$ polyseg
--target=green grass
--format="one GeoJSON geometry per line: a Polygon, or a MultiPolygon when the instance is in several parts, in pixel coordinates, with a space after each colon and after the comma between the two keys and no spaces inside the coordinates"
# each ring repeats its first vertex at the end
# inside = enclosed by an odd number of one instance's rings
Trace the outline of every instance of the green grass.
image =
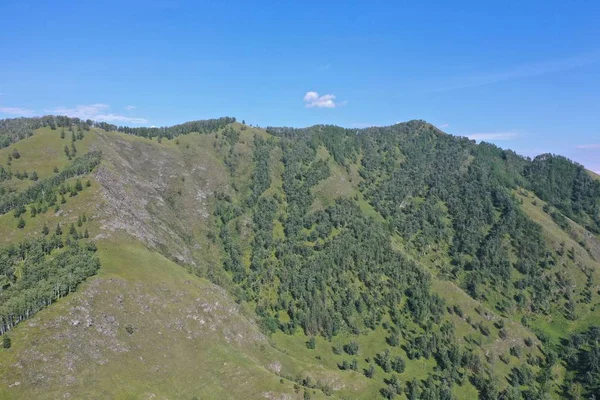
{"type": "MultiPolygon", "coordinates": [[[[223,290],[206,281],[190,274],[180,267],[125,235],[116,235],[98,242],[102,267],[98,276],[89,279],[78,292],[61,300],[11,331],[13,346],[10,350],[0,351],[0,397],[17,399],[34,397],[61,398],[67,393],[73,398],[107,398],[124,399],[155,395],[159,398],[191,398],[195,395],[205,399],[264,398],[265,394],[293,393],[293,383],[285,378],[282,384],[272,365],[280,365],[282,375],[311,374],[317,379],[339,380],[337,371],[306,372],[315,366],[294,359],[270,346],[251,321],[242,315],[223,290]],[[82,308],[93,321],[93,326],[73,325],[73,320],[81,315],[82,308]],[[98,328],[114,331],[114,335],[99,333],[98,328]],[[132,335],[125,330],[128,324],[135,329],[132,335]],[[45,372],[47,380],[35,376],[41,371],[45,372]],[[14,364],[24,365],[25,369],[13,368],[14,364]],[[21,382],[19,386],[7,387],[15,382],[21,382]],[[112,325],[106,322],[115,319],[112,325]]],[[[316,392],[314,398],[324,398],[321,392],[316,392]]]]}
{"type": "MultiPolygon", "coordinates": [[[[95,209],[88,206],[93,202],[97,202],[99,198],[98,184],[92,181],[92,187],[86,187],[74,197],[65,194],[66,204],[59,204],[60,209],[56,214],[53,208],[49,208],[47,212],[38,214],[31,218],[30,207],[26,207],[27,211],[22,217],[27,225],[22,229],[17,229],[18,219],[14,217],[14,212],[10,212],[0,216],[0,230],[3,234],[0,237],[0,245],[4,245],[18,242],[28,237],[40,236],[42,229],[46,223],[52,233],[59,222],[65,231],[71,223],[76,223],[79,216],[86,214],[88,221],[86,224],[92,235],[92,225],[97,232],[97,224],[92,221],[95,219],[95,209]]],[[[72,186],[76,179],[75,177],[66,182],[72,186]]],[[[84,178],[84,183],[88,178],[84,178]]]]}
{"type": "Polygon", "coordinates": [[[320,146],[317,150],[316,160],[321,159],[327,162],[330,170],[330,176],[321,181],[310,190],[315,195],[315,199],[309,211],[313,212],[317,210],[321,210],[331,205],[338,198],[348,198],[358,194],[357,185],[359,181],[359,177],[356,166],[346,168],[336,163],[328,151],[324,146],[320,146]]]}
{"type": "Polygon", "coordinates": [[[387,345],[385,340],[388,334],[381,326],[375,330],[359,335],[341,334],[329,341],[321,337],[316,337],[316,347],[313,351],[306,346],[307,337],[299,331],[294,335],[288,335],[281,332],[276,333],[271,337],[276,347],[288,352],[304,362],[317,364],[319,368],[334,370],[338,369],[338,364],[345,360],[349,362],[356,358],[358,362],[358,372],[348,370],[339,372],[347,379],[346,386],[340,390],[340,394],[349,398],[364,399],[377,398],[380,388],[384,387],[383,379],[391,377],[391,373],[386,373],[377,365],[373,379],[366,378],[363,373],[364,369],[368,367],[367,358],[374,364],[374,356],[378,353],[383,352],[386,348],[390,348],[392,356],[400,355],[407,361],[405,372],[398,375],[402,382],[415,379],[425,379],[433,370],[435,363],[432,359],[409,360],[400,346],[391,348],[387,345]],[[359,343],[359,354],[354,356],[344,353],[337,355],[333,352],[333,347],[340,347],[352,341],[359,343]]]}
{"type": "MultiPolygon", "coordinates": [[[[60,138],[60,128],[56,130],[52,130],[48,127],[36,130],[34,135],[8,147],[0,150],[0,164],[5,165],[8,155],[12,153],[13,149],[17,149],[21,156],[19,159],[13,159],[10,167],[13,172],[19,171],[21,172],[26,171],[31,175],[32,171],[36,171],[40,179],[52,176],[54,167],[57,167],[59,170],[68,165],[69,161],[64,152],[64,146],[66,145],[71,148],[70,132],[66,131],[67,134],[64,140],[60,138]]],[[[75,144],[77,151],[77,155],[82,155],[89,151],[89,147],[95,139],[95,134],[85,131],[83,140],[77,140],[75,144]]],[[[19,188],[29,185],[31,181],[25,180],[19,184],[19,188]]],[[[12,181],[18,181],[14,176],[12,181]]]]}

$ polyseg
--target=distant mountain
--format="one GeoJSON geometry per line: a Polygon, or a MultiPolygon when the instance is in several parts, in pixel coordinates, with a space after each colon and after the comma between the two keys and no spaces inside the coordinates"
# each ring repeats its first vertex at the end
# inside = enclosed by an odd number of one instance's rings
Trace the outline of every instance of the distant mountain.
{"type": "Polygon", "coordinates": [[[385,127],[346,129],[325,124],[301,129],[252,127],[228,117],[159,128],[130,128],[64,117],[47,117],[0,120],[0,330],[5,348],[0,350],[0,398],[107,398],[268,399],[315,398],[502,399],[591,398],[600,396],[600,179],[563,156],[544,154],[532,160],[496,146],[446,134],[422,120],[385,127]]]}

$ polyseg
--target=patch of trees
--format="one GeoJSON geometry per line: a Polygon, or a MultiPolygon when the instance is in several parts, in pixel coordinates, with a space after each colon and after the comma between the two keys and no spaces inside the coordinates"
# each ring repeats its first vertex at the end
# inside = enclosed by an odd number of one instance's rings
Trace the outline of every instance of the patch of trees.
{"type": "Polygon", "coordinates": [[[195,133],[205,134],[215,132],[236,121],[234,117],[222,117],[217,119],[212,119],[192,121],[167,127],[135,127],[119,126],[102,122],[97,122],[93,125],[106,131],[116,131],[147,138],[161,138],[172,139],[180,135],[195,133]]]}
{"type": "Polygon", "coordinates": [[[12,173],[10,169],[6,169],[2,166],[0,164],[0,182],[7,181],[5,180],[10,180],[12,177],[12,173]]]}
{"type": "Polygon", "coordinates": [[[32,119],[28,118],[17,118],[13,119],[6,119],[0,120],[0,148],[8,147],[13,143],[31,136],[33,135],[35,129],[39,128],[38,124],[33,123],[32,119]]]}
{"type": "MultiPolygon", "coordinates": [[[[72,177],[88,174],[100,163],[101,157],[101,152],[94,151],[77,158],[70,164],[57,174],[49,178],[37,181],[33,185],[21,192],[5,192],[0,198],[0,214],[4,214],[13,209],[19,209],[30,203],[39,202],[49,204],[55,204],[56,200],[56,191],[63,182],[72,177]]],[[[80,187],[82,182],[79,182],[80,187]]]]}
{"type": "Polygon", "coordinates": [[[287,236],[292,237],[296,236],[302,228],[303,220],[314,199],[314,195],[311,192],[311,188],[316,185],[319,181],[328,177],[330,173],[329,167],[325,161],[321,160],[314,161],[316,154],[316,147],[307,142],[301,141],[281,140],[281,145],[283,152],[283,162],[285,167],[283,175],[283,188],[286,196],[287,206],[287,214],[284,223],[285,232],[287,236]]]}
{"type": "Polygon", "coordinates": [[[600,398],[600,327],[594,326],[583,333],[574,334],[562,342],[560,352],[560,356],[566,363],[568,374],[563,388],[565,396],[584,398],[600,398]]]}
{"type": "Polygon", "coordinates": [[[266,128],[267,132],[274,136],[291,139],[300,139],[306,141],[310,141],[312,147],[316,148],[320,145],[325,146],[333,157],[335,161],[342,165],[346,165],[347,161],[355,161],[360,149],[359,130],[351,130],[331,125],[317,125],[309,128],[270,127],[266,128]]]}
{"type": "Polygon", "coordinates": [[[549,154],[544,154],[536,157],[525,169],[525,175],[529,180],[530,187],[541,199],[548,202],[557,208],[570,218],[596,233],[600,233],[600,181],[595,180],[590,176],[582,165],[573,162],[565,157],[549,154]]]}
{"type": "Polygon", "coordinates": [[[255,134],[254,139],[254,149],[253,156],[254,170],[252,184],[252,194],[250,202],[253,203],[269,188],[271,181],[269,166],[269,160],[271,151],[274,146],[273,139],[266,140],[255,134]]]}
{"type": "Polygon", "coordinates": [[[235,204],[230,196],[220,192],[216,194],[216,206],[214,214],[217,219],[219,230],[219,237],[223,246],[224,252],[223,267],[232,274],[233,283],[242,283],[246,276],[246,269],[242,260],[242,253],[238,241],[238,232],[236,232],[234,219],[238,217],[242,214],[242,208],[235,204]]]}
{"type": "MultiPolygon", "coordinates": [[[[261,272],[249,276],[254,280],[248,283],[250,298],[256,300],[259,307],[272,316],[285,311],[291,321],[278,323],[285,332],[293,332],[298,326],[308,334],[320,334],[326,337],[333,337],[342,329],[358,331],[364,327],[373,329],[381,323],[383,316],[398,308],[402,298],[407,297],[407,306],[401,311],[413,317],[416,322],[438,321],[444,307],[429,292],[429,278],[414,264],[393,251],[386,232],[371,220],[363,216],[357,206],[348,200],[338,200],[334,205],[305,222],[307,226],[326,232],[315,246],[307,244],[304,236],[289,236],[286,241],[274,243],[264,239],[256,240],[253,249],[253,270],[261,272]],[[271,297],[274,282],[278,282],[277,299],[271,297]],[[331,235],[332,230],[338,231],[335,235],[331,235]],[[269,242],[274,245],[269,249],[269,242]]],[[[358,349],[351,343],[344,347],[344,351],[354,354],[358,349]]],[[[268,210],[260,215],[269,216],[268,210]]]]}
{"type": "Polygon", "coordinates": [[[390,227],[402,237],[419,255],[432,251],[447,251],[453,260],[453,269],[447,272],[460,280],[470,294],[477,299],[483,295],[481,289],[494,285],[506,286],[510,284],[511,268],[516,268],[532,277],[525,283],[531,288],[539,277],[539,266],[545,253],[541,230],[522,213],[508,190],[524,182],[517,173],[526,162],[514,154],[485,143],[476,146],[470,141],[442,134],[434,128],[425,124],[407,131],[401,126],[383,128],[363,137],[362,188],[371,204],[389,221],[390,227]],[[519,257],[516,263],[509,262],[511,252],[516,252],[519,257]]]}
{"type": "Polygon", "coordinates": [[[64,116],[47,115],[42,117],[22,118],[0,119],[0,148],[7,147],[11,144],[31,136],[34,134],[34,130],[45,127],[49,127],[54,130],[58,127],[73,129],[72,126],[77,126],[82,130],[89,130],[95,123],[90,120],[84,121],[78,118],[72,118],[64,116]]]}
{"type": "Polygon", "coordinates": [[[403,313],[419,323],[438,322],[444,310],[443,303],[429,292],[429,277],[412,262],[405,259],[392,250],[386,229],[363,215],[357,205],[351,200],[338,200],[328,209],[310,215],[308,211],[314,199],[311,188],[330,174],[325,161],[316,159],[316,145],[307,142],[283,138],[279,141],[283,151],[284,174],[283,178],[286,206],[281,218],[285,232],[285,239],[274,241],[272,233],[275,219],[279,211],[279,202],[273,198],[261,196],[268,182],[264,175],[268,168],[266,143],[260,139],[255,142],[255,170],[252,188],[253,194],[259,196],[252,207],[254,235],[251,245],[251,261],[249,271],[243,264],[236,221],[244,212],[229,195],[216,194],[215,214],[225,255],[223,262],[224,268],[231,273],[232,279],[243,291],[243,298],[253,302],[264,326],[271,331],[279,328],[289,333],[300,327],[308,335],[320,334],[327,337],[335,336],[342,328],[357,332],[365,328],[374,329],[388,313],[393,311],[403,313]],[[406,307],[398,308],[404,295],[408,298],[406,307]],[[289,322],[281,322],[278,315],[287,314],[289,322]]]}
{"type": "Polygon", "coordinates": [[[49,237],[26,240],[20,243],[6,247],[0,249],[0,334],[5,333],[21,321],[31,316],[41,309],[49,305],[58,299],[76,290],[79,284],[98,271],[100,264],[95,252],[94,244],[81,245],[69,236],[65,242],[58,233],[49,237]]]}

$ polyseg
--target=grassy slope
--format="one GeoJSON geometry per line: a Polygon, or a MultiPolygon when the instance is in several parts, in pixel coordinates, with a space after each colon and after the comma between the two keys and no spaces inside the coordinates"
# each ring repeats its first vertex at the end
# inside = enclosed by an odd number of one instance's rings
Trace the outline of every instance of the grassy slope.
{"type": "MultiPolygon", "coordinates": [[[[545,239],[549,246],[555,249],[562,247],[567,250],[574,249],[574,259],[569,258],[566,254],[561,258],[555,267],[556,272],[564,273],[573,281],[577,289],[584,287],[587,279],[582,270],[586,269],[594,275],[594,282],[600,282],[600,262],[592,257],[594,250],[600,242],[597,237],[582,234],[584,229],[571,220],[572,233],[570,234],[564,231],[552,220],[551,216],[543,211],[544,202],[531,193],[522,190],[516,195],[524,201],[522,206],[527,215],[543,227],[545,239]],[[589,251],[581,245],[583,243],[593,251],[589,251]]],[[[592,304],[596,305],[595,311],[586,311],[582,304],[577,304],[577,321],[570,321],[560,316],[540,318],[533,321],[533,325],[546,333],[556,342],[570,333],[582,331],[600,320],[600,297],[596,283],[596,290],[592,290],[592,304]]]]}
{"type": "MultiPolygon", "coordinates": [[[[300,373],[312,367],[289,357],[272,347],[251,321],[243,316],[238,307],[221,288],[188,273],[182,268],[125,235],[117,235],[98,242],[102,268],[100,274],[90,280],[77,292],[38,314],[12,331],[13,348],[0,352],[0,398],[63,397],[66,393],[75,398],[136,398],[155,395],[159,398],[191,398],[195,395],[204,398],[262,398],[267,394],[294,393],[292,382],[286,379],[281,383],[277,372],[284,374],[300,373]],[[129,326],[134,329],[132,335],[125,330],[129,326]]],[[[323,372],[316,372],[315,378],[325,379],[323,372]]]]}
{"type": "MultiPolygon", "coordinates": [[[[71,150],[71,145],[70,132],[67,131],[66,139],[60,139],[60,129],[52,130],[48,127],[41,129],[37,130],[35,135],[26,139],[20,141],[6,148],[0,150],[0,164],[6,165],[6,161],[9,155],[14,149],[18,149],[21,158],[11,160],[11,167],[14,172],[27,172],[31,176],[32,171],[36,171],[40,179],[52,176],[54,167],[61,169],[70,162],[64,152],[64,146],[67,145],[71,150]]],[[[83,140],[77,140],[75,144],[77,151],[77,155],[82,155],[89,151],[89,146],[94,140],[94,135],[89,135],[85,131],[83,140]]],[[[5,183],[6,187],[11,187],[17,189],[22,189],[30,186],[33,182],[28,179],[21,180],[13,179],[9,182],[5,183]]]]}
{"type": "MultiPolygon", "coordinates": [[[[64,226],[69,227],[65,224],[76,223],[78,216],[85,213],[91,221],[97,216],[94,208],[90,208],[89,205],[99,201],[98,194],[99,185],[92,181],[92,186],[85,189],[75,197],[64,196],[68,203],[60,206],[61,210],[57,213],[52,210],[32,218],[29,212],[23,215],[26,225],[22,230],[16,229],[17,221],[12,213],[0,215],[0,245],[19,241],[26,237],[38,235],[46,223],[51,230],[60,222],[64,226]]],[[[63,150],[65,144],[70,147],[71,143],[69,131],[66,139],[60,139],[60,130],[52,130],[48,128],[41,128],[34,135],[8,147],[0,150],[0,159],[2,164],[15,147],[22,156],[18,159],[13,159],[11,167],[13,171],[37,172],[40,179],[48,178],[54,174],[53,170],[55,166],[61,169],[70,163],[63,150]]],[[[82,155],[89,151],[91,146],[96,140],[95,135],[86,132],[83,139],[75,142],[78,155],[82,155]]],[[[24,189],[34,183],[30,180],[19,180],[13,177],[13,179],[2,183],[6,188],[24,189]]],[[[66,180],[72,186],[76,179],[66,180]]]]}
{"type": "Polygon", "coordinates": [[[353,164],[347,169],[335,162],[333,158],[325,147],[321,146],[317,151],[317,159],[321,159],[327,162],[330,170],[330,176],[318,183],[311,191],[316,195],[310,211],[312,212],[323,209],[331,205],[337,197],[348,198],[358,194],[358,190],[356,186],[359,180],[358,169],[357,165],[353,164]]]}

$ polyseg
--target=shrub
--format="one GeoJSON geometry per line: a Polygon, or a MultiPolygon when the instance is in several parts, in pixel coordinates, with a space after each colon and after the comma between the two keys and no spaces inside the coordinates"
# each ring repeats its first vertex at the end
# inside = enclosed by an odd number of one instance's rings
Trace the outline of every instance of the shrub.
{"type": "Polygon", "coordinates": [[[358,354],[359,348],[359,344],[354,341],[353,341],[343,346],[343,348],[346,353],[350,355],[354,355],[358,354]]]}

